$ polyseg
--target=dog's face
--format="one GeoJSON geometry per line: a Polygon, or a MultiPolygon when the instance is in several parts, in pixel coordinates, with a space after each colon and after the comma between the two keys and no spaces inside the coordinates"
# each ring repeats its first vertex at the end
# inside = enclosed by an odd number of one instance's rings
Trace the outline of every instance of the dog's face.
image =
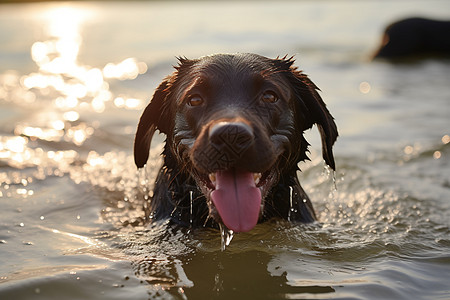
{"type": "Polygon", "coordinates": [[[135,142],[135,160],[138,167],[142,167],[147,161],[151,137],[157,128],[167,135],[166,146],[181,172],[188,172],[207,199],[211,217],[236,232],[247,231],[255,226],[264,207],[264,198],[278,181],[280,174],[295,171],[299,161],[306,159],[307,143],[303,137],[303,131],[317,124],[322,136],[324,159],[334,169],[332,146],[337,136],[336,125],[316,90],[316,86],[303,74],[292,67],[293,60],[267,58],[252,54],[219,54],[194,60],[181,59],[176,71],[162,82],[140,119],[135,142]]]}

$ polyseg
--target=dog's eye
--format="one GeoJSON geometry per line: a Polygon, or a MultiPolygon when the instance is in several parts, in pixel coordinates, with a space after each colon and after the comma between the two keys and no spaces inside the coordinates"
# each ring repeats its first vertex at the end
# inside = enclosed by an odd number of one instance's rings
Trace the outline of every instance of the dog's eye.
{"type": "Polygon", "coordinates": [[[202,104],[203,104],[204,101],[200,95],[196,94],[192,95],[191,94],[188,98],[187,104],[190,106],[198,106],[202,104]]]}
{"type": "Polygon", "coordinates": [[[268,103],[274,103],[278,101],[279,99],[278,95],[275,92],[271,91],[266,91],[262,96],[262,101],[268,103]]]}

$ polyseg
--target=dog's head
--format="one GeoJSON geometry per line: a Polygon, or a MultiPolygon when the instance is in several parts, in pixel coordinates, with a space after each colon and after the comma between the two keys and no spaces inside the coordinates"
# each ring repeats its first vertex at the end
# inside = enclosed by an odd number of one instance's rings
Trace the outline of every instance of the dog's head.
{"type": "Polygon", "coordinates": [[[279,179],[280,174],[296,171],[298,162],[307,159],[306,153],[308,145],[302,133],[316,124],[321,135],[323,156],[327,164],[334,169],[335,165],[332,148],[338,134],[334,121],[317,91],[317,87],[302,72],[293,67],[293,59],[271,59],[253,54],[218,54],[193,60],[182,58],[174,73],[166,78],[155,91],[153,98],[141,116],[136,135],[134,149],[136,165],[140,168],[147,162],[151,139],[156,129],[167,135],[166,147],[179,168],[178,172],[185,172],[192,176],[207,199],[211,217],[237,232],[249,230],[255,226],[263,208],[264,198],[279,179]]]}

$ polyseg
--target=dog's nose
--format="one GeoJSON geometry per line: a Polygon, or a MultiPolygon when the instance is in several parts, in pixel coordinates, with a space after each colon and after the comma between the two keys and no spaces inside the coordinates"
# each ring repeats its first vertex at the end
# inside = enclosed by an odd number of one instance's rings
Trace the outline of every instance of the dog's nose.
{"type": "Polygon", "coordinates": [[[254,142],[254,136],[252,128],[248,125],[242,122],[227,122],[219,122],[211,127],[209,131],[209,136],[210,142],[223,151],[228,152],[234,156],[237,157],[241,156],[243,152],[251,146],[254,142]]]}

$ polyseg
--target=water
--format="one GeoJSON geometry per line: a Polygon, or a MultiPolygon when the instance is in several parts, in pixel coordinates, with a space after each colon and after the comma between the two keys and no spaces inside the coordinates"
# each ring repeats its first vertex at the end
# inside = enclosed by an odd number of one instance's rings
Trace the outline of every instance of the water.
{"type": "Polygon", "coordinates": [[[403,64],[371,62],[368,58],[377,45],[384,25],[401,17],[420,15],[449,19],[450,4],[446,1],[408,2],[401,1],[237,2],[104,2],[17,4],[0,4],[0,209],[0,299],[412,299],[450,299],[450,174],[449,89],[450,60],[427,60],[403,64]],[[146,201],[159,165],[163,137],[156,137],[147,169],[136,171],[132,155],[133,135],[141,112],[158,83],[170,72],[176,56],[197,57],[212,52],[254,52],[272,57],[296,54],[297,63],[322,90],[322,95],[336,119],[341,133],[335,148],[337,172],[330,175],[321,160],[319,138],[315,128],[306,135],[311,144],[311,162],[301,164],[301,182],[313,201],[320,223],[300,226],[277,220],[259,225],[249,233],[233,234],[211,229],[168,230],[164,222],[148,225],[145,218],[146,201]]]}

